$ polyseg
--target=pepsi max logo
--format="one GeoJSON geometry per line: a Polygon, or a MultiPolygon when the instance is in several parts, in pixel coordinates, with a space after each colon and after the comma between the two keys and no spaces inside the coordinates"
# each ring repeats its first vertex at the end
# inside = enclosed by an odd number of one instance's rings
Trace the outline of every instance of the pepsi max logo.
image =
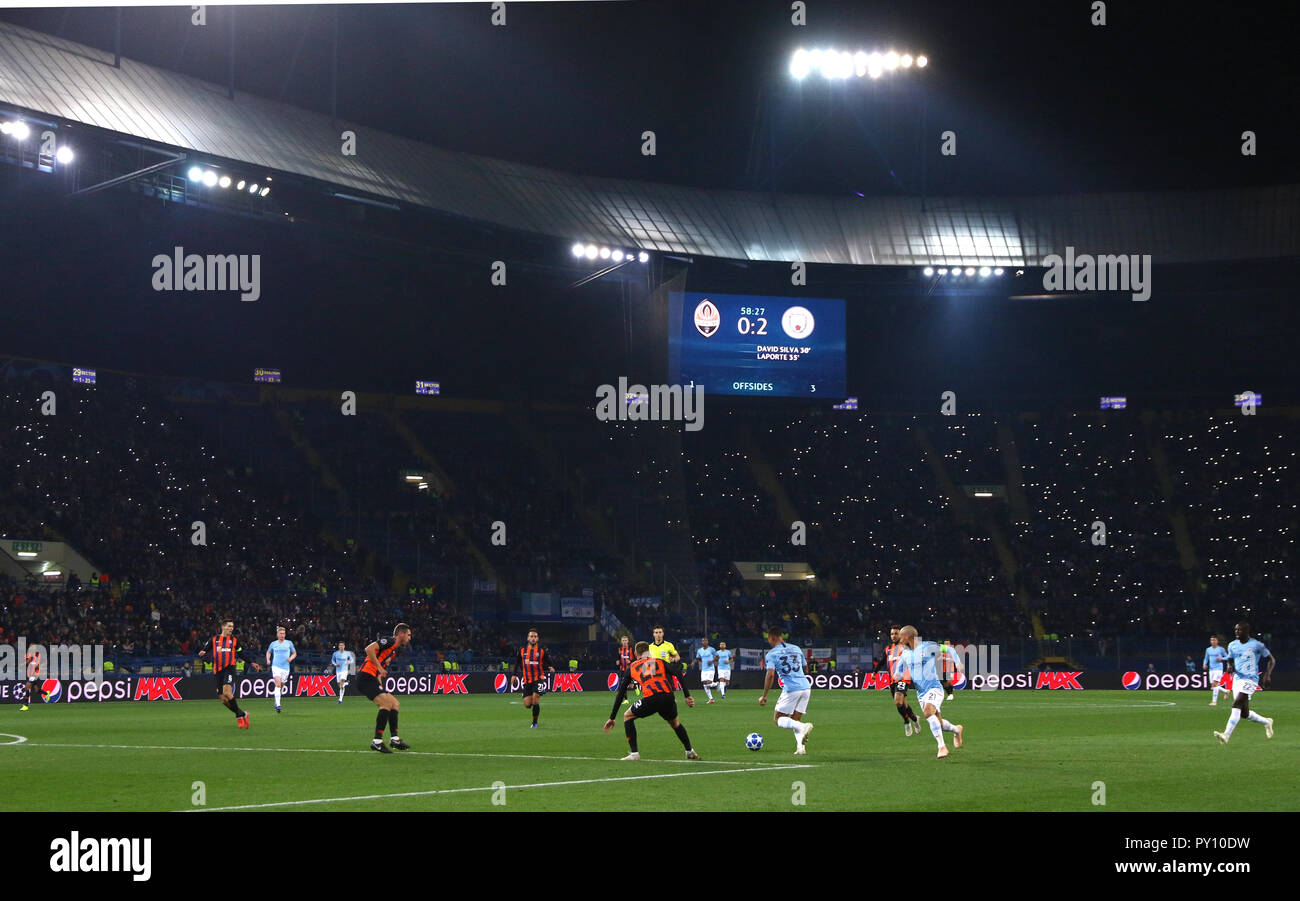
{"type": "Polygon", "coordinates": [[[1141,681],[1139,673],[1135,671],[1129,671],[1124,674],[1122,678],[1122,684],[1125,689],[1130,690],[1134,690],[1140,687],[1141,681]]]}
{"type": "Polygon", "coordinates": [[[494,690],[498,693],[505,693],[509,687],[507,674],[502,673],[495,675],[494,684],[494,690]]]}
{"type": "Polygon", "coordinates": [[[951,683],[953,690],[959,690],[967,687],[967,679],[964,673],[959,672],[954,675],[951,683]]]}
{"type": "Polygon", "coordinates": [[[621,680],[619,673],[611,673],[607,680],[607,686],[609,691],[617,691],[621,680]]]}
{"type": "Polygon", "coordinates": [[[46,703],[53,703],[58,701],[62,694],[62,690],[60,682],[54,679],[48,679],[43,681],[41,688],[41,694],[42,700],[46,703]]]}

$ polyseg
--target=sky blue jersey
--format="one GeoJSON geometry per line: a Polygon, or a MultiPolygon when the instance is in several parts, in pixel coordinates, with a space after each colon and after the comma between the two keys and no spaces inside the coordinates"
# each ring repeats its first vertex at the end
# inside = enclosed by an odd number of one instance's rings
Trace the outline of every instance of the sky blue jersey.
{"type": "Polygon", "coordinates": [[[282,641],[278,640],[271,642],[268,649],[272,657],[272,667],[282,669],[288,669],[290,664],[289,661],[290,656],[296,652],[293,642],[286,639],[282,641]]]}
{"type": "Polygon", "coordinates": [[[344,651],[335,651],[332,656],[331,662],[337,671],[343,672],[350,671],[355,658],[352,652],[344,651]]]}
{"type": "Polygon", "coordinates": [[[1258,681],[1260,672],[1260,661],[1269,656],[1269,651],[1263,643],[1251,637],[1245,643],[1238,640],[1232,641],[1228,647],[1228,655],[1233,661],[1235,674],[1239,677],[1253,681],[1258,681]]]}
{"type": "Polygon", "coordinates": [[[810,689],[810,683],[804,671],[805,655],[799,647],[783,642],[768,651],[765,657],[766,668],[774,670],[783,683],[785,693],[810,689]]]}
{"type": "Polygon", "coordinates": [[[1221,646],[1211,646],[1206,649],[1203,661],[1203,665],[1213,670],[1220,670],[1224,668],[1224,663],[1228,655],[1226,650],[1221,646]]]}
{"type": "Polygon", "coordinates": [[[939,645],[931,641],[919,641],[914,649],[903,648],[896,661],[894,675],[896,680],[901,680],[904,673],[909,671],[918,697],[933,689],[942,689],[938,668],[939,645]]]}
{"type": "Polygon", "coordinates": [[[696,658],[701,664],[702,671],[710,671],[714,669],[714,665],[718,655],[717,650],[711,647],[697,649],[696,658]]]}
{"type": "Polygon", "coordinates": [[[733,652],[727,649],[717,651],[718,668],[723,669],[732,669],[731,662],[733,658],[733,652]]]}

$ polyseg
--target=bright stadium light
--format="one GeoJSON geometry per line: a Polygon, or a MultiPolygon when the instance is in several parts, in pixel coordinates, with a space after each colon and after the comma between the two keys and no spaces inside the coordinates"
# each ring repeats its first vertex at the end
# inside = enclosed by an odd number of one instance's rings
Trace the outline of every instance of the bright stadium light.
{"type": "Polygon", "coordinates": [[[994,276],[1002,276],[1004,273],[1004,269],[1001,267],[996,267],[994,270],[994,276]]]}
{"type": "Polygon", "coordinates": [[[236,186],[236,190],[241,191],[245,189],[247,183],[245,179],[241,179],[236,186]]]}
{"type": "Polygon", "coordinates": [[[810,56],[806,50],[801,48],[795,52],[791,61],[790,68],[791,76],[800,81],[808,75],[810,68],[810,56]]]}
{"type": "Polygon", "coordinates": [[[647,263],[649,259],[649,255],[646,251],[641,251],[638,256],[638,261],[642,263],[647,263]]]}
{"type": "Polygon", "coordinates": [[[974,267],[967,267],[965,270],[965,275],[968,277],[973,277],[976,271],[974,267]]]}
{"type": "Polygon", "coordinates": [[[932,267],[928,266],[924,268],[923,273],[927,278],[933,276],[935,271],[932,267]]]}
{"type": "Polygon", "coordinates": [[[575,257],[581,257],[584,255],[585,249],[581,243],[575,243],[570,250],[575,257]]]}
{"type": "Polygon", "coordinates": [[[200,182],[203,177],[203,170],[197,166],[192,166],[188,171],[188,177],[191,182],[200,182]]]}
{"type": "Polygon", "coordinates": [[[909,54],[904,54],[900,57],[899,62],[902,68],[910,68],[913,63],[913,57],[909,54]]]}
{"type": "Polygon", "coordinates": [[[928,64],[928,58],[924,55],[919,55],[916,60],[916,64],[918,68],[925,68],[928,64]]]}
{"type": "Polygon", "coordinates": [[[75,157],[74,152],[68,146],[60,146],[56,152],[56,159],[60,164],[65,165],[70,164],[75,157]]]}
{"type": "Polygon", "coordinates": [[[228,189],[232,182],[231,178],[227,175],[222,175],[218,181],[219,186],[224,189],[228,189]]]}
{"type": "Polygon", "coordinates": [[[9,121],[0,122],[0,134],[7,135],[11,135],[13,126],[9,121]]]}
{"type": "Polygon", "coordinates": [[[25,140],[30,134],[30,129],[25,122],[17,121],[12,125],[12,135],[19,141],[25,140]]]}
{"type": "Polygon", "coordinates": [[[980,278],[988,278],[992,271],[989,267],[985,266],[980,268],[979,272],[980,278]]]}
{"type": "Polygon", "coordinates": [[[836,76],[843,79],[847,79],[853,76],[855,66],[853,55],[846,51],[839,54],[836,64],[836,76]]]}
{"type": "Polygon", "coordinates": [[[937,270],[937,274],[942,277],[948,275],[948,268],[940,268],[937,270]]]}
{"type": "Polygon", "coordinates": [[[868,62],[868,55],[863,51],[859,50],[854,56],[854,66],[855,72],[858,77],[862,77],[866,75],[868,62]]]}
{"type": "Polygon", "coordinates": [[[870,78],[875,79],[879,78],[883,71],[883,62],[880,53],[872,53],[868,59],[868,74],[870,78]]]}
{"type": "Polygon", "coordinates": [[[609,259],[611,255],[610,249],[606,247],[602,247],[599,252],[600,258],[603,259],[609,259]]]}
{"type": "Polygon", "coordinates": [[[203,184],[208,187],[212,187],[216,185],[218,181],[218,176],[213,170],[206,170],[203,175],[203,184]]]}
{"type": "Polygon", "coordinates": [[[248,190],[250,194],[256,194],[259,189],[259,185],[256,183],[254,183],[249,186],[248,190]]]}
{"type": "Polygon", "coordinates": [[[611,256],[615,262],[621,262],[624,257],[623,251],[617,249],[612,252],[611,256]]]}
{"type": "Polygon", "coordinates": [[[264,186],[259,193],[261,197],[265,197],[269,195],[270,191],[271,190],[269,186],[264,186]]]}
{"type": "Polygon", "coordinates": [[[899,54],[891,50],[884,56],[884,65],[887,70],[896,70],[899,64],[899,54]]]}
{"type": "Polygon", "coordinates": [[[598,248],[594,245],[586,245],[585,252],[586,259],[592,260],[596,259],[598,252],[598,248]]]}

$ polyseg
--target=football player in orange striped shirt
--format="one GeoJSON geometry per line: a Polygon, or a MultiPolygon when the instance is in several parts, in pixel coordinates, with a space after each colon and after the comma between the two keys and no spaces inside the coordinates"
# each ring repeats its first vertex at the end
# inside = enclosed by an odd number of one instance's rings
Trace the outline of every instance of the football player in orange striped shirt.
{"type": "MultiPolygon", "coordinates": [[[[910,673],[904,673],[903,678],[891,683],[891,690],[897,710],[905,723],[905,737],[920,733],[919,720],[907,701],[907,691],[910,684],[910,673]]],[[[891,644],[885,648],[888,669],[892,677],[895,672],[895,665],[905,649],[901,641],[900,627],[895,626],[890,629],[891,644]]]]}
{"type": "MultiPolygon", "coordinates": [[[[645,641],[636,643],[635,652],[638,658],[623,676],[610,716],[603,728],[607,734],[614,725],[617,714],[631,685],[635,683],[640,687],[642,697],[624,713],[624,726],[630,752],[623,760],[640,760],[635,720],[657,713],[671,726],[686,750],[686,759],[699,760],[699,756],[692,747],[685,727],[680,724],[673,688],[673,680],[678,678],[685,672],[680,662],[669,662],[650,656],[650,645],[645,641]]],[[[688,708],[695,706],[688,690],[682,683],[682,689],[688,708]]]]}
{"type": "Polygon", "coordinates": [[[238,658],[251,665],[255,670],[260,671],[262,667],[256,661],[252,660],[233,634],[233,621],[227,620],[222,623],[220,634],[212,638],[197,655],[201,658],[210,656],[217,679],[218,691],[222,704],[235,713],[237,728],[250,729],[248,714],[239,707],[235,690],[236,664],[238,658]]]}
{"type": "Polygon", "coordinates": [[[396,697],[385,689],[383,681],[386,677],[388,668],[400,651],[410,643],[412,636],[411,626],[400,622],[394,628],[392,636],[382,636],[365,647],[366,659],[359,672],[358,682],[359,690],[380,708],[376,718],[375,734],[370,746],[372,750],[382,753],[390,753],[394,750],[409,750],[410,746],[400,739],[398,732],[398,722],[400,703],[396,697]],[[391,748],[384,745],[383,736],[385,727],[389,728],[391,748]]]}
{"type": "Polygon", "coordinates": [[[546,662],[547,650],[539,645],[539,633],[534,629],[528,633],[526,645],[519,651],[519,668],[521,675],[523,702],[525,709],[531,709],[532,722],[530,728],[538,728],[538,720],[540,712],[540,697],[547,689],[545,672],[555,673],[554,667],[546,662]]]}

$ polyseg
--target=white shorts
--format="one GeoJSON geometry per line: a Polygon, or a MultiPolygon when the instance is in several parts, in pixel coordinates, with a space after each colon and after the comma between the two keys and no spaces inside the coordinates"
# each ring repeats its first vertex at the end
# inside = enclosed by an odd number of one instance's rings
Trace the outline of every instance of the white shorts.
{"type": "Polygon", "coordinates": [[[341,684],[347,682],[349,679],[349,672],[346,670],[336,672],[336,682],[341,684]]]}
{"type": "Polygon", "coordinates": [[[731,669],[719,669],[717,675],[719,681],[725,680],[729,680],[731,676],[731,669]]]}
{"type": "Polygon", "coordinates": [[[709,685],[716,684],[716,679],[713,670],[706,670],[701,672],[701,680],[703,685],[709,685]]]}
{"type": "Polygon", "coordinates": [[[934,707],[939,712],[945,697],[944,692],[942,688],[932,688],[918,698],[918,704],[923,710],[926,704],[934,707]]]}
{"type": "Polygon", "coordinates": [[[811,694],[811,688],[792,692],[783,691],[777,701],[775,709],[778,714],[805,713],[811,694]]]}
{"type": "Polygon", "coordinates": [[[1223,673],[1223,669],[1211,669],[1208,671],[1209,685],[1211,689],[1219,688],[1223,673]]]}
{"type": "Polygon", "coordinates": [[[1234,699],[1244,694],[1248,700],[1255,692],[1259,690],[1259,686],[1257,682],[1253,680],[1234,675],[1233,682],[1233,695],[1234,699]]]}
{"type": "Polygon", "coordinates": [[[289,676],[289,669],[287,668],[282,669],[280,668],[272,667],[271,672],[273,678],[281,681],[287,683],[289,676]]]}
{"type": "Polygon", "coordinates": [[[29,668],[27,671],[27,680],[32,681],[41,680],[41,675],[39,669],[33,668],[29,668]]]}

